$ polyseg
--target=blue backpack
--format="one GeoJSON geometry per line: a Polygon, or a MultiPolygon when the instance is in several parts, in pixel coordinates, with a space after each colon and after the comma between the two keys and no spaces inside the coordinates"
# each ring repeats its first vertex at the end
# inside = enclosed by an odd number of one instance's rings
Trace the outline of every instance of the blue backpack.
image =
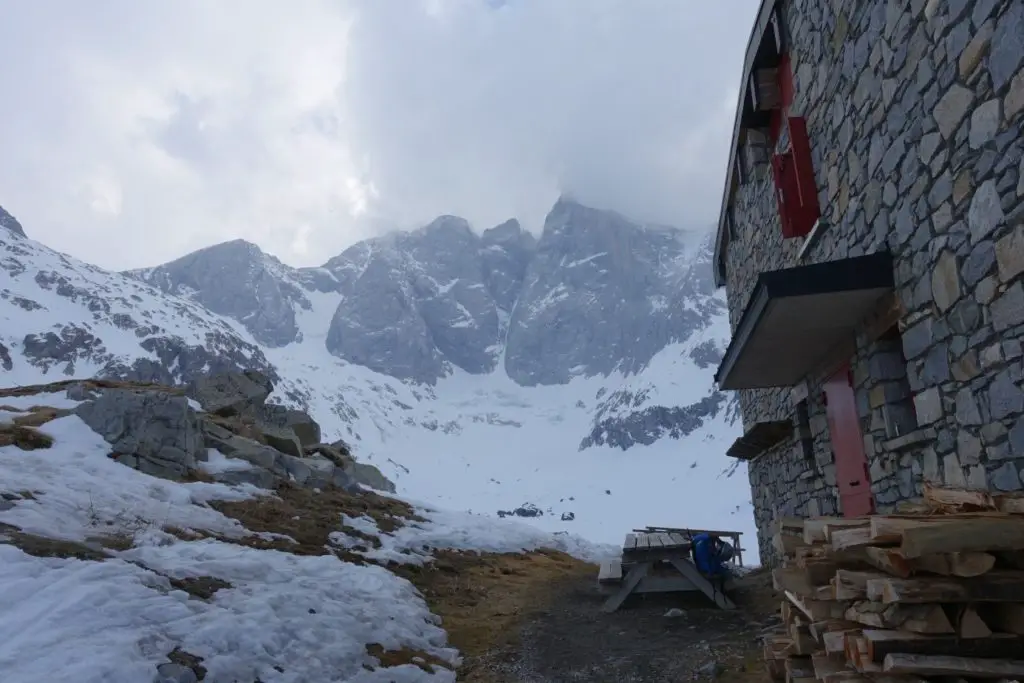
{"type": "Polygon", "coordinates": [[[692,551],[696,567],[704,575],[710,577],[716,577],[728,575],[729,571],[726,565],[732,554],[732,547],[718,538],[705,533],[702,533],[692,538],[692,551]]]}

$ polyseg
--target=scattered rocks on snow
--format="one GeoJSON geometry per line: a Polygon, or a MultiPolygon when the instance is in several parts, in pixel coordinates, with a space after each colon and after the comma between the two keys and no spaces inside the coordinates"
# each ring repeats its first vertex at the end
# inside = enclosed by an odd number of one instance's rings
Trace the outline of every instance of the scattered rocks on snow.
{"type": "Polygon", "coordinates": [[[502,518],[509,516],[514,516],[526,518],[530,518],[539,517],[544,515],[544,511],[537,506],[531,503],[525,503],[525,504],[510,511],[504,510],[498,510],[497,515],[502,518]]]}
{"type": "Polygon", "coordinates": [[[72,411],[44,408],[16,417],[11,425],[2,425],[16,443],[41,447],[42,441],[27,436],[49,437],[31,427],[73,412],[111,445],[111,458],[151,476],[180,481],[198,475],[209,458],[209,449],[215,449],[228,458],[247,461],[250,467],[210,468],[204,474],[223,483],[272,488],[284,480],[308,488],[336,487],[354,492],[360,484],[393,493],[396,487],[375,466],[355,461],[346,443],[320,444],[321,428],[312,417],[299,410],[265,403],[274,388],[271,379],[256,371],[243,371],[200,377],[185,388],[137,383],[94,380],[65,382],[6,391],[14,395],[51,392],[65,388],[67,397],[82,402],[72,411]],[[195,410],[190,398],[202,405],[203,411],[195,410]]]}

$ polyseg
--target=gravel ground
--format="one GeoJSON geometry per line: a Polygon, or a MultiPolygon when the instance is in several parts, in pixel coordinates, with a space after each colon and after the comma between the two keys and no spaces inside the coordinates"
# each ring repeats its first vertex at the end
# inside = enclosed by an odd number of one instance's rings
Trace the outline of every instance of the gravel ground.
{"type": "Polygon", "coordinates": [[[702,595],[659,594],[632,597],[614,614],[604,614],[600,609],[605,597],[597,592],[593,576],[568,578],[554,590],[547,606],[523,621],[517,644],[497,657],[491,668],[495,681],[526,683],[664,683],[716,678],[725,683],[750,683],[769,680],[763,666],[758,634],[777,620],[778,598],[772,594],[770,576],[762,571],[741,578],[733,596],[739,607],[731,612],[717,609],[702,595]]]}

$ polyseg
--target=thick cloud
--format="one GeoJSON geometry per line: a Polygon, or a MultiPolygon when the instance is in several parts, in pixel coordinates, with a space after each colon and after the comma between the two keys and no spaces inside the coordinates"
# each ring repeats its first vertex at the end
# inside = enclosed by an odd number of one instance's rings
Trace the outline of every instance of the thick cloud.
{"type": "Polygon", "coordinates": [[[482,229],[515,215],[535,230],[560,192],[646,220],[697,226],[711,224],[716,214],[742,56],[757,0],[365,0],[178,0],[160,2],[48,0],[10,5],[0,22],[0,203],[19,218],[30,236],[90,261],[117,268],[154,264],[217,241],[246,236],[291,264],[319,263],[354,241],[384,229],[418,225],[441,213],[461,214],[482,229]]]}

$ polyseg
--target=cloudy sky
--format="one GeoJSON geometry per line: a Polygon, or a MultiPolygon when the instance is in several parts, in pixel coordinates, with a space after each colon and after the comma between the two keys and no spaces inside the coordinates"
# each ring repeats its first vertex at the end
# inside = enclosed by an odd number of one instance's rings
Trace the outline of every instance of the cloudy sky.
{"type": "Polygon", "coordinates": [[[360,238],[395,227],[414,227],[441,213],[461,214],[481,230],[514,215],[536,231],[559,192],[642,219],[700,228],[716,220],[742,57],[758,0],[146,0],[37,0],[5,3],[0,13],[0,204],[19,218],[30,236],[85,260],[116,269],[157,264],[218,241],[246,237],[292,265],[319,264],[360,238]]]}

